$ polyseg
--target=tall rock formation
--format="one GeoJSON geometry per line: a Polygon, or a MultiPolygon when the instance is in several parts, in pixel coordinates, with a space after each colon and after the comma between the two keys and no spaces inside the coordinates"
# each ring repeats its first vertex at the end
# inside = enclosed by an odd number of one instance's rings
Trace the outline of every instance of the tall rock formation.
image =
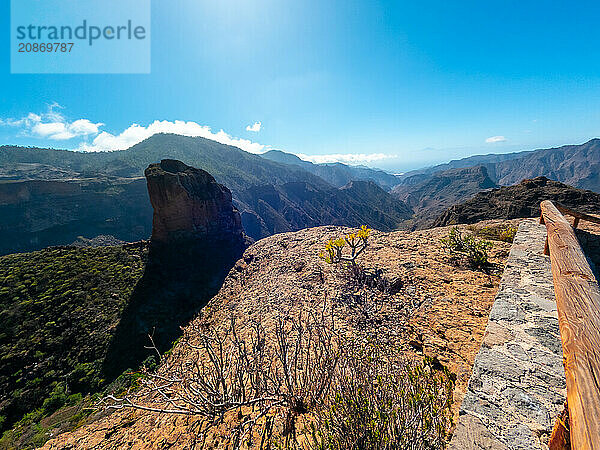
{"type": "Polygon", "coordinates": [[[243,242],[243,230],[239,213],[233,206],[231,192],[225,186],[218,184],[208,172],[188,166],[180,161],[167,159],[157,164],[151,164],[145,171],[151,203],[154,209],[152,237],[152,243],[168,243],[185,239],[230,239],[243,242]]]}
{"type": "Polygon", "coordinates": [[[251,241],[244,235],[239,212],[233,207],[231,192],[204,170],[194,168],[175,160],[162,160],[161,163],[149,165],[145,172],[150,200],[154,210],[152,235],[147,266],[143,277],[136,287],[131,300],[120,322],[110,347],[104,369],[105,375],[110,378],[117,376],[125,369],[135,367],[151,354],[146,347],[149,343],[148,334],[151,334],[160,351],[166,351],[180,334],[180,327],[186,324],[219,290],[226,275],[243,253],[251,241]]]}

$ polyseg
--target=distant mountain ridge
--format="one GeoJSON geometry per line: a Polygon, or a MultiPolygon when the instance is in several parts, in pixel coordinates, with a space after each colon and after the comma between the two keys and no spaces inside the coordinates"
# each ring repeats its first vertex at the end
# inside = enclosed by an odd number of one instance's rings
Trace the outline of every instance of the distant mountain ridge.
{"type": "Polygon", "coordinates": [[[429,228],[433,221],[444,209],[461,202],[484,190],[497,187],[488,175],[486,168],[482,166],[464,168],[451,169],[423,176],[417,175],[411,177],[412,184],[398,185],[392,191],[392,195],[405,203],[414,210],[415,214],[411,228],[429,228]]]}
{"type": "Polygon", "coordinates": [[[242,218],[247,234],[256,239],[277,233],[292,231],[324,224],[338,225],[344,223],[368,223],[374,228],[394,230],[404,221],[411,218],[413,211],[401,201],[397,200],[372,181],[354,181],[339,189],[319,190],[304,182],[293,182],[276,185],[270,184],[250,187],[238,193],[239,207],[242,211],[242,218]],[[250,217],[255,211],[257,216],[250,217]]]}
{"type": "MultiPolygon", "coordinates": [[[[151,210],[141,176],[148,165],[162,159],[176,159],[207,171],[232,191],[235,205],[240,209],[244,225],[250,236],[257,239],[279,231],[292,231],[303,227],[331,224],[355,226],[367,223],[387,231],[395,228],[401,220],[410,216],[410,209],[375,184],[358,196],[351,190],[340,189],[299,165],[282,163],[207,139],[169,134],[157,134],[123,151],[86,153],[61,150],[0,146],[0,187],[7,191],[5,195],[18,201],[3,202],[0,195],[0,229],[12,229],[19,232],[18,238],[0,235],[0,253],[38,249],[50,245],[66,245],[81,236],[92,238],[99,234],[113,235],[117,239],[129,241],[148,237],[151,223],[151,210]],[[23,183],[54,183],[53,195],[31,197],[18,194],[31,189],[23,183]],[[281,209],[273,209],[268,200],[271,191],[276,191],[282,200],[281,209]],[[123,208],[128,208],[126,216],[135,217],[136,224],[124,221],[123,208]],[[16,218],[23,218],[25,226],[15,226],[16,218]],[[85,196],[73,196],[72,190],[85,192],[85,196]],[[56,205],[61,205],[60,214],[53,214],[56,205]],[[85,186],[95,186],[91,191],[85,186]],[[132,198],[128,192],[136,192],[132,198]]],[[[332,169],[324,169],[326,173],[346,173],[343,164],[332,169]]],[[[366,173],[380,173],[370,169],[356,169],[366,173]]],[[[345,175],[338,177],[336,184],[347,179],[345,175]]]]}
{"type": "Polygon", "coordinates": [[[545,150],[537,150],[533,152],[524,154],[521,158],[498,162],[489,173],[501,185],[510,185],[518,183],[522,180],[543,176],[579,188],[600,192],[600,139],[593,139],[582,145],[571,145],[545,150]]]}
{"type": "Polygon", "coordinates": [[[433,226],[445,226],[455,224],[467,224],[490,219],[506,219],[536,217],[540,215],[540,202],[544,200],[552,200],[579,211],[587,213],[600,213],[600,194],[587,190],[578,189],[543,177],[539,177],[532,179],[527,179],[516,185],[502,187],[479,193],[467,201],[450,207],[434,221],[433,226]]]}
{"type": "Polygon", "coordinates": [[[176,159],[208,171],[218,181],[231,189],[235,206],[239,209],[244,227],[250,236],[257,239],[282,231],[293,231],[305,227],[330,224],[353,226],[365,223],[385,231],[397,228],[427,228],[448,207],[465,201],[482,191],[540,176],[545,176],[576,187],[600,192],[600,139],[594,139],[584,144],[499,155],[479,155],[397,176],[379,170],[340,164],[314,164],[276,149],[260,156],[204,138],[159,133],[123,151],[88,153],[61,150],[0,146],[0,230],[6,230],[0,237],[0,253],[38,249],[50,245],[67,245],[81,236],[92,238],[99,234],[111,235],[120,240],[129,241],[148,237],[152,212],[139,182],[147,164],[163,159],[176,159]],[[45,195],[35,183],[47,183],[45,195]]]}
{"type": "Polygon", "coordinates": [[[260,156],[272,161],[299,166],[311,173],[320,177],[335,187],[341,187],[352,181],[373,181],[383,188],[389,190],[399,183],[398,177],[378,169],[374,169],[361,166],[353,166],[340,163],[331,163],[315,164],[311,162],[303,160],[295,155],[278,150],[270,150],[260,156]]]}
{"type": "Polygon", "coordinates": [[[424,169],[409,172],[399,177],[401,185],[407,185],[414,184],[416,180],[420,182],[435,173],[450,169],[469,167],[476,165],[484,166],[487,170],[489,176],[495,183],[506,186],[516,184],[523,180],[542,176],[583,189],[588,189],[600,193],[600,139],[595,138],[585,143],[577,145],[566,145],[560,147],[504,154],[477,155],[424,169]]]}

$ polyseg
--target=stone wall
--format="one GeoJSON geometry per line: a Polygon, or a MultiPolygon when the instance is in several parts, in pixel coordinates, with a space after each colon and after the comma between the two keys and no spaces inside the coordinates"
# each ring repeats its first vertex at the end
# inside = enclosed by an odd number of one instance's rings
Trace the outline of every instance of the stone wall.
{"type": "Polygon", "coordinates": [[[562,410],[566,395],[565,377],[562,362],[562,352],[549,258],[543,254],[546,231],[544,226],[531,219],[521,221],[511,250],[496,299],[492,309],[480,351],[476,358],[468,389],[460,409],[459,421],[450,445],[450,449],[547,449],[547,443],[556,419],[562,410]]]}

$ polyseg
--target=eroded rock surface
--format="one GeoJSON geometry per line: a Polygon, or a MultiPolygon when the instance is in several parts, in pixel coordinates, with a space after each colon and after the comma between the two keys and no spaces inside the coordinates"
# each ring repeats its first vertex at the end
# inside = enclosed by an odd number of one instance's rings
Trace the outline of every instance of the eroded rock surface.
{"type": "Polygon", "coordinates": [[[150,165],[145,171],[151,203],[154,209],[152,236],[152,241],[163,243],[183,239],[203,239],[231,237],[243,241],[243,230],[239,213],[233,206],[231,193],[228,188],[220,184],[206,171],[188,166],[177,160],[165,159],[159,163],[150,165]]]}

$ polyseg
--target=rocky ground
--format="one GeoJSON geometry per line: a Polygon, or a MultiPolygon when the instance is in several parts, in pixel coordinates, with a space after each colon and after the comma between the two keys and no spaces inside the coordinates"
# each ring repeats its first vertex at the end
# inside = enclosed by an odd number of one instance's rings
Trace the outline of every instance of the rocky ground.
{"type": "MultiPolygon", "coordinates": [[[[233,314],[243,321],[258,320],[266,326],[279,316],[303,308],[321,306],[325,300],[333,307],[339,323],[352,332],[374,337],[380,342],[392,342],[398,345],[407,356],[419,357],[424,354],[435,358],[457,376],[453,410],[456,415],[466,389],[475,356],[479,350],[488,317],[510,247],[510,243],[495,241],[489,258],[495,267],[491,274],[472,269],[467,263],[446,253],[439,240],[448,234],[449,227],[412,232],[372,232],[368,248],[359,258],[360,264],[371,271],[380,269],[388,284],[387,292],[369,288],[362,289],[349,282],[345,268],[329,265],[318,257],[328,239],[338,237],[352,230],[346,228],[327,226],[271,236],[253,244],[230,272],[218,294],[212,299],[196,322],[221,323],[233,314]]],[[[94,422],[69,434],[64,434],[47,443],[44,448],[189,448],[194,446],[194,424],[199,420],[191,416],[179,416],[123,410],[109,415],[97,414],[94,422]]],[[[488,221],[469,226],[471,231],[509,223],[515,225],[518,221],[488,221]]],[[[227,440],[226,432],[213,446],[221,448],[227,440]]],[[[173,355],[178,354],[176,345],[173,355]]]]}

